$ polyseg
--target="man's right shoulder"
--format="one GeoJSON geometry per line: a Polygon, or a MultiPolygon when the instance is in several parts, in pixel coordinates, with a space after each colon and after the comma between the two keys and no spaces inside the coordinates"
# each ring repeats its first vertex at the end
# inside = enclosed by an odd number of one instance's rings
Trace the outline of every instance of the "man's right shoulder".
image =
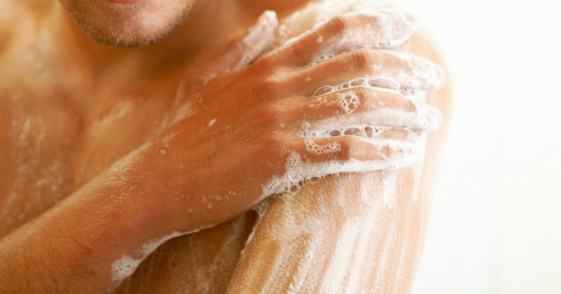
{"type": "Polygon", "coordinates": [[[29,25],[33,25],[36,20],[36,18],[47,5],[52,5],[54,0],[0,0],[0,54],[8,47],[14,36],[18,35],[21,29],[29,25]]]}
{"type": "Polygon", "coordinates": [[[7,48],[12,38],[16,33],[19,26],[19,22],[22,20],[18,18],[23,11],[24,15],[25,13],[22,6],[19,1],[13,0],[0,0],[0,55],[7,48]]]}

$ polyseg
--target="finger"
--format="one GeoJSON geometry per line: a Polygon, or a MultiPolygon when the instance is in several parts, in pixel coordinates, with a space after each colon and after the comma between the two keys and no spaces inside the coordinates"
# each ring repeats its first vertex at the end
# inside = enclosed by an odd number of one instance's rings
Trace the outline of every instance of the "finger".
{"type": "Polygon", "coordinates": [[[291,140],[292,159],[287,162],[287,172],[295,179],[321,176],[343,172],[363,172],[377,170],[383,170],[397,168],[409,165],[415,160],[416,154],[415,144],[408,142],[386,139],[372,139],[366,140],[358,137],[350,136],[341,136],[343,137],[321,138],[297,138],[291,140]]]}
{"type": "Polygon", "coordinates": [[[418,141],[418,136],[412,130],[405,128],[379,127],[365,126],[354,126],[352,127],[326,131],[316,130],[310,130],[299,134],[300,137],[309,137],[313,138],[347,136],[352,136],[373,139],[392,139],[414,143],[418,141]]]}
{"type": "Polygon", "coordinates": [[[400,168],[410,165],[416,160],[419,151],[414,143],[388,139],[381,140],[377,139],[365,140],[359,137],[347,136],[345,137],[321,138],[298,138],[290,140],[285,150],[289,152],[285,165],[284,174],[273,178],[270,182],[263,186],[264,195],[293,191],[305,182],[328,175],[349,172],[365,172],[379,170],[388,170],[400,168]]]}
{"type": "Polygon", "coordinates": [[[395,10],[385,11],[365,11],[350,13],[338,16],[292,40],[288,41],[279,53],[284,57],[287,66],[300,67],[315,63],[344,52],[358,48],[390,48],[404,43],[419,28],[419,24],[413,15],[395,10]]]}
{"type": "MultiPolygon", "coordinates": [[[[288,115],[292,116],[292,120],[297,122],[303,117],[309,125],[302,132],[313,132],[319,134],[329,134],[333,131],[338,131],[343,133],[348,129],[368,127],[405,128],[415,131],[430,132],[437,130],[442,122],[442,116],[438,109],[415,99],[410,99],[400,94],[382,91],[371,88],[361,87],[330,93],[320,97],[299,99],[287,111],[288,115]]],[[[295,123],[294,127],[301,127],[295,123]]]]}
{"type": "Polygon", "coordinates": [[[326,61],[300,70],[295,76],[301,87],[304,91],[303,95],[317,96],[342,89],[352,87],[369,85],[373,87],[380,87],[398,91],[402,88],[429,91],[439,90],[445,83],[446,76],[443,69],[432,61],[409,54],[387,50],[369,49],[359,49],[338,55],[326,61]]]}
{"type": "Polygon", "coordinates": [[[228,72],[240,69],[248,65],[268,50],[275,38],[278,25],[278,20],[274,11],[265,11],[258,19],[253,27],[249,28],[246,34],[230,42],[222,51],[215,55],[209,62],[205,63],[204,67],[197,70],[198,74],[207,77],[211,77],[228,72]]]}

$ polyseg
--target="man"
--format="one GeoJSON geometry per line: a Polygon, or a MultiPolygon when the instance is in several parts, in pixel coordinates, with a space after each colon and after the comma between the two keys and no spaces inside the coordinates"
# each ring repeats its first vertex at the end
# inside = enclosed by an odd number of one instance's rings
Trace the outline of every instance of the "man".
{"type": "MultiPolygon", "coordinates": [[[[395,12],[346,14],[332,19],[293,40],[321,20],[322,7],[335,8],[330,2],[282,1],[140,0],[53,0],[3,1],[0,38],[2,81],[0,85],[2,179],[0,189],[0,288],[6,292],[94,293],[112,291],[131,275],[146,256],[169,238],[222,224],[212,229],[174,239],[158,249],[117,291],[136,293],[173,292],[222,293],[230,283],[230,292],[268,292],[264,286],[276,281],[275,291],[305,291],[302,280],[295,284],[283,281],[302,277],[317,290],[340,289],[345,273],[331,275],[331,285],[324,284],[330,257],[352,250],[337,249],[338,241],[349,229],[332,230],[318,246],[334,246],[330,253],[315,255],[323,262],[307,265],[307,271],[253,272],[254,264],[271,264],[267,252],[282,253],[288,246],[275,249],[267,242],[283,226],[275,225],[275,211],[287,211],[282,202],[306,208],[297,217],[322,210],[357,211],[362,220],[376,215],[382,225],[360,222],[373,238],[382,236],[401,254],[366,256],[366,260],[394,265],[358,281],[377,281],[365,289],[357,282],[353,289],[367,292],[369,287],[402,291],[410,286],[420,251],[438,154],[444,131],[429,139],[424,168],[422,164],[423,134],[440,126],[440,111],[415,98],[426,91],[438,90],[444,84],[444,73],[437,65],[412,55],[379,49],[384,47],[404,52],[417,25],[412,16],[395,12]],[[293,196],[272,202],[231,281],[233,271],[253,222],[252,214],[242,215],[276,193],[295,189],[310,180],[330,174],[375,171],[364,175],[346,174],[321,180],[317,185],[306,185],[293,196]],[[343,199],[359,199],[373,194],[374,208],[365,210],[359,200],[336,206],[343,199]],[[307,205],[298,199],[326,200],[307,205]],[[386,208],[382,208],[379,195],[386,197],[386,208]],[[372,189],[353,190],[371,183],[372,189]],[[259,58],[275,42],[270,53],[259,58]],[[416,190],[418,200],[410,200],[416,190]],[[277,15],[283,25],[278,29],[277,15]]],[[[412,52],[442,62],[425,32],[412,39],[412,52]]],[[[428,95],[428,102],[442,109],[447,120],[449,88],[428,95]]],[[[303,245],[275,259],[293,269],[299,252],[311,249],[303,245]]],[[[349,215],[342,215],[334,222],[318,217],[332,227],[344,227],[349,215]]],[[[361,10],[346,4],[346,11],[361,10]]]]}

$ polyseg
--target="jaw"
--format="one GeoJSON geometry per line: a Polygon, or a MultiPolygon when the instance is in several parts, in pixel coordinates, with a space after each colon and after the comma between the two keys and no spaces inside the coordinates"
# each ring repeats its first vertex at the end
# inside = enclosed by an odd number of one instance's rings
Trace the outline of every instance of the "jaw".
{"type": "Polygon", "coordinates": [[[62,3],[79,26],[93,39],[104,44],[127,48],[148,45],[161,41],[183,22],[195,0],[151,0],[138,3],[139,0],[106,0],[61,0],[62,3]],[[115,1],[126,2],[138,2],[136,3],[114,3],[115,1]]]}

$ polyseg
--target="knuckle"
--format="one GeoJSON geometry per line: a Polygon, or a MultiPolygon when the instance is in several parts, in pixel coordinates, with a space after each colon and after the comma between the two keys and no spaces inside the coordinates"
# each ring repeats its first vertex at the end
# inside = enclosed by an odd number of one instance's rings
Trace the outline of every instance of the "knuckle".
{"type": "Polygon", "coordinates": [[[383,102],[385,107],[404,111],[411,112],[415,110],[415,104],[414,106],[415,101],[407,98],[401,94],[387,93],[381,92],[377,94],[377,99],[383,102]]]}
{"type": "Polygon", "coordinates": [[[261,96],[265,97],[263,98],[268,98],[278,96],[282,86],[281,82],[275,79],[269,78],[263,81],[258,85],[256,90],[260,92],[261,96]]]}
{"type": "Polygon", "coordinates": [[[376,100],[376,92],[374,89],[362,87],[358,87],[358,88],[353,89],[360,100],[362,100],[366,102],[370,102],[376,100]]]}
{"type": "MultiPolygon", "coordinates": [[[[272,162],[277,162],[283,156],[287,154],[291,148],[287,148],[287,146],[290,146],[290,143],[286,141],[275,135],[268,134],[263,137],[262,143],[264,147],[267,151],[266,157],[272,162]]],[[[284,163],[284,159],[280,161],[284,163]]]]}
{"type": "Polygon", "coordinates": [[[352,26],[352,24],[348,16],[342,15],[331,18],[326,24],[326,27],[331,33],[336,34],[343,33],[349,30],[352,26]]]}
{"type": "Polygon", "coordinates": [[[247,95],[246,99],[255,101],[270,100],[270,98],[276,97],[280,95],[279,91],[280,91],[282,83],[278,80],[270,76],[268,77],[264,77],[260,74],[250,76],[249,85],[245,84],[246,89],[242,91],[244,91],[247,95]]]}
{"type": "Polygon", "coordinates": [[[271,104],[267,103],[261,108],[259,115],[260,117],[257,123],[262,127],[271,130],[279,130],[288,123],[286,119],[288,116],[287,111],[274,105],[269,105],[271,104]]]}
{"type": "Polygon", "coordinates": [[[359,72],[363,72],[368,73],[376,61],[377,60],[376,55],[373,50],[363,49],[358,49],[351,52],[351,61],[354,68],[359,72]]]}
{"type": "Polygon", "coordinates": [[[267,122],[268,125],[273,124],[276,122],[280,121],[282,116],[282,111],[274,107],[266,107],[263,113],[264,118],[268,123],[267,122]]]}
{"type": "Polygon", "coordinates": [[[268,149],[273,152],[276,152],[276,148],[281,145],[278,138],[275,136],[269,135],[265,135],[262,140],[264,144],[265,147],[266,145],[268,149]]]}
{"type": "Polygon", "coordinates": [[[356,151],[357,147],[357,143],[356,141],[357,139],[352,136],[345,136],[341,137],[341,150],[339,154],[341,159],[344,160],[350,160],[354,155],[356,151]]]}
{"type": "MultiPolygon", "coordinates": [[[[406,104],[406,111],[407,111],[413,114],[418,115],[418,114],[420,111],[420,109],[419,109],[421,106],[417,104],[419,102],[415,102],[408,99],[404,99],[404,101],[406,104]]],[[[422,101],[421,103],[423,103],[422,101]]]]}
{"type": "Polygon", "coordinates": [[[394,108],[400,108],[418,118],[418,114],[424,112],[424,110],[427,110],[429,106],[425,102],[412,100],[413,99],[408,99],[402,96],[398,101],[397,98],[395,104],[394,108]]]}
{"type": "Polygon", "coordinates": [[[284,60],[283,64],[290,64],[292,63],[291,59],[298,58],[303,57],[301,56],[306,56],[309,54],[309,50],[306,46],[302,46],[301,42],[295,41],[294,43],[288,46],[278,49],[278,52],[275,54],[277,59],[279,59],[279,65],[284,60]]]}
{"type": "Polygon", "coordinates": [[[259,71],[269,71],[274,68],[278,64],[278,60],[277,54],[276,54],[272,52],[264,55],[259,58],[253,62],[250,66],[251,67],[256,69],[259,71]]]}
{"type": "Polygon", "coordinates": [[[372,108],[376,108],[379,104],[380,99],[380,95],[382,95],[386,93],[376,91],[376,90],[369,88],[361,88],[363,87],[354,89],[356,93],[360,100],[360,103],[369,109],[372,108]]]}
{"type": "Polygon", "coordinates": [[[403,157],[404,151],[404,147],[402,146],[397,146],[385,145],[382,150],[383,150],[383,153],[386,160],[397,160],[403,157]]]}

